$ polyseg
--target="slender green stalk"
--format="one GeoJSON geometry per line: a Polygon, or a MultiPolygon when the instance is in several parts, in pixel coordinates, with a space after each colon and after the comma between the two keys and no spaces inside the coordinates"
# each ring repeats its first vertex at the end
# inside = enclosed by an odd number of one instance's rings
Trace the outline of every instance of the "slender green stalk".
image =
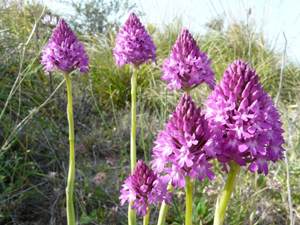
{"type": "Polygon", "coordinates": [[[143,221],[143,225],[148,225],[150,210],[149,209],[149,205],[147,202],[148,207],[147,211],[147,215],[144,216],[143,221]]]}
{"type": "Polygon", "coordinates": [[[240,167],[239,166],[237,163],[233,162],[230,165],[230,169],[226,183],[222,194],[221,199],[218,203],[216,209],[214,219],[214,225],[222,225],[224,221],[225,217],[225,214],[228,203],[232,193],[236,177],[240,167]]]}
{"type": "Polygon", "coordinates": [[[186,192],[186,208],[185,221],[185,225],[192,225],[192,220],[193,202],[193,192],[194,180],[189,177],[189,175],[187,175],[186,180],[185,190],[186,192]]]}
{"type": "MultiPolygon", "coordinates": [[[[187,175],[186,180],[185,190],[186,192],[186,210],[185,221],[185,225],[192,225],[192,217],[193,207],[193,203],[192,198],[193,200],[193,190],[194,180],[189,177],[189,175],[187,175]]],[[[189,96],[190,94],[190,89],[187,88],[186,91],[189,96]]]]}
{"type": "MultiPolygon", "coordinates": [[[[169,207],[164,201],[161,206],[160,213],[159,211],[159,216],[158,220],[157,225],[164,225],[164,220],[165,222],[166,215],[168,211],[168,207],[169,207]]],[[[170,179],[167,189],[170,189],[171,194],[172,193],[174,188],[171,184],[171,180],[170,179]]]]}
{"type": "Polygon", "coordinates": [[[128,208],[128,225],[136,225],[136,209],[132,210],[131,208],[134,203],[135,202],[130,202],[128,208]]]}
{"type": "Polygon", "coordinates": [[[189,96],[190,94],[190,89],[187,88],[186,91],[189,96]]]}
{"type": "MultiPolygon", "coordinates": [[[[131,170],[131,174],[133,174],[134,169],[136,165],[136,100],[137,80],[137,68],[135,65],[133,75],[131,79],[131,130],[130,149],[130,156],[131,170]]],[[[128,212],[128,224],[131,225],[135,225],[136,223],[136,210],[131,210],[131,205],[132,207],[133,203],[132,201],[129,205],[128,212]]]]}
{"type": "Polygon", "coordinates": [[[136,164],[136,99],[137,81],[137,67],[135,66],[134,68],[134,72],[131,81],[131,134],[130,151],[131,169],[131,173],[132,175],[136,164]]]}
{"type": "Polygon", "coordinates": [[[74,140],[74,127],[73,116],[72,97],[72,93],[71,86],[70,77],[68,73],[65,73],[65,76],[67,88],[68,102],[67,113],[69,124],[69,134],[70,152],[69,169],[67,185],[66,191],[67,203],[67,219],[68,225],[75,225],[75,216],[73,202],[73,190],[75,174],[75,161],[74,140]]]}
{"type": "MultiPolygon", "coordinates": [[[[141,127],[142,142],[144,153],[145,160],[146,164],[148,164],[147,155],[145,143],[144,138],[144,133],[143,120],[141,120],[141,124],[140,129],[141,127]]],[[[144,116],[143,108],[141,102],[141,90],[139,90],[138,95],[138,99],[141,112],[142,116],[144,116]]]]}

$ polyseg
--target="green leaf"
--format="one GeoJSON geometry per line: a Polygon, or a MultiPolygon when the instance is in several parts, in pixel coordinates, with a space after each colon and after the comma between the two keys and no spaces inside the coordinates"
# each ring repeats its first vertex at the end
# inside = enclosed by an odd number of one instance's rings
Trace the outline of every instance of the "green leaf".
{"type": "Polygon", "coordinates": [[[205,195],[201,197],[200,201],[197,206],[196,209],[197,214],[203,218],[205,214],[206,210],[206,205],[205,207],[206,203],[206,195],[205,195]]]}
{"type": "Polygon", "coordinates": [[[84,224],[89,223],[93,221],[95,221],[95,220],[97,217],[97,215],[92,215],[90,216],[84,217],[81,219],[81,223],[84,224]]]}
{"type": "Polygon", "coordinates": [[[16,29],[15,28],[14,23],[12,19],[10,19],[11,25],[14,32],[17,33],[16,29]]]}

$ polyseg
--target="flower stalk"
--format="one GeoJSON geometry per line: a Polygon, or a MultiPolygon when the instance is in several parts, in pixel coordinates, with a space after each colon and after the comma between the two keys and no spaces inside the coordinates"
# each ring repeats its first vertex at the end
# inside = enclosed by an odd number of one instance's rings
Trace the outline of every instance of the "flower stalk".
{"type": "MultiPolygon", "coordinates": [[[[157,225],[164,225],[164,220],[165,222],[166,215],[168,211],[169,206],[164,202],[163,202],[161,206],[160,213],[159,211],[159,216],[158,220],[157,225]]],[[[167,189],[170,189],[170,191],[168,192],[172,193],[174,188],[171,184],[172,180],[170,180],[168,185],[167,189]]]]}
{"type": "Polygon", "coordinates": [[[134,66],[134,72],[131,81],[131,134],[130,151],[131,169],[131,174],[133,174],[136,163],[136,99],[137,81],[137,66],[134,66]]]}
{"type": "Polygon", "coordinates": [[[185,192],[186,190],[186,210],[185,221],[185,225],[192,225],[192,220],[193,202],[193,193],[194,179],[191,179],[190,176],[187,176],[186,179],[185,192]]]}
{"type": "Polygon", "coordinates": [[[186,91],[189,96],[190,96],[190,89],[188,88],[187,87],[186,91]]]}
{"type": "Polygon", "coordinates": [[[143,225],[148,225],[149,219],[150,210],[149,209],[149,204],[147,204],[148,206],[147,210],[147,214],[144,216],[143,221],[143,225]]]}
{"type": "Polygon", "coordinates": [[[230,170],[228,174],[228,178],[227,178],[226,182],[220,201],[217,205],[215,212],[214,221],[214,225],[222,225],[224,221],[225,217],[225,214],[228,203],[232,193],[235,182],[236,177],[238,173],[240,166],[236,163],[233,160],[231,164],[230,162],[230,170]]]}
{"type": "MultiPolygon", "coordinates": [[[[131,79],[131,131],[130,148],[131,174],[135,173],[134,172],[134,169],[136,165],[136,100],[137,80],[137,66],[134,66],[134,70],[133,75],[131,79]]],[[[133,202],[132,201],[129,205],[128,212],[128,225],[132,225],[136,224],[136,210],[132,210],[131,208],[133,204],[133,202]]]]}
{"type": "MultiPolygon", "coordinates": [[[[136,164],[136,96],[137,76],[137,66],[134,66],[132,78],[131,76],[131,127],[130,146],[130,161],[131,173],[132,175],[136,164]]],[[[132,225],[136,224],[136,214],[135,210],[132,210],[131,207],[133,204],[133,202],[130,202],[128,208],[128,225],[132,225]]]]}
{"type": "Polygon", "coordinates": [[[65,73],[65,77],[66,81],[67,89],[68,102],[67,113],[69,125],[69,136],[70,150],[69,169],[67,185],[66,191],[67,203],[67,219],[68,225],[75,225],[75,216],[73,202],[73,192],[75,173],[75,161],[74,140],[74,126],[73,117],[72,96],[72,92],[70,78],[69,73],[65,73]]]}

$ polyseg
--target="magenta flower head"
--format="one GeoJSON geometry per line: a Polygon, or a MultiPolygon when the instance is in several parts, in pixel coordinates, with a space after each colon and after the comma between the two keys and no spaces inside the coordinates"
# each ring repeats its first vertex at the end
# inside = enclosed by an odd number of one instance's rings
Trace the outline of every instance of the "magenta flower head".
{"type": "Polygon", "coordinates": [[[157,63],[156,58],[156,48],[150,36],[142,25],[140,21],[133,12],[132,12],[122,28],[119,33],[116,39],[116,45],[113,50],[114,54],[114,60],[116,61],[116,65],[121,66],[125,63],[129,63],[132,65],[138,66],[144,63],[148,64],[150,59],[156,63],[157,63]]]}
{"type": "Polygon", "coordinates": [[[169,82],[166,88],[170,87],[173,91],[176,88],[185,90],[194,88],[204,82],[208,84],[213,91],[215,84],[214,74],[210,66],[211,62],[207,57],[205,53],[200,51],[199,47],[194,39],[189,32],[188,29],[184,28],[178,38],[178,39],[174,45],[170,55],[170,58],[166,58],[163,67],[162,72],[165,74],[160,78],[169,82]]]}
{"type": "Polygon", "coordinates": [[[173,120],[169,120],[167,124],[165,124],[166,129],[159,133],[157,141],[153,142],[157,145],[153,148],[154,156],[153,154],[154,159],[152,163],[152,167],[156,167],[156,171],[161,172],[163,171],[168,172],[164,179],[168,180],[172,179],[172,186],[177,187],[177,183],[181,189],[186,183],[185,176],[189,175],[192,180],[198,172],[198,180],[203,181],[204,179],[204,173],[211,181],[214,177],[214,173],[209,169],[214,165],[208,162],[215,157],[218,152],[217,149],[216,135],[212,135],[208,126],[208,122],[201,113],[201,108],[196,108],[195,104],[192,100],[190,95],[189,97],[185,91],[176,109],[173,113],[173,120]],[[169,161],[173,163],[170,168],[164,168],[169,161]]]}
{"type": "Polygon", "coordinates": [[[119,199],[121,199],[121,205],[123,205],[126,201],[130,202],[134,202],[132,209],[137,209],[136,213],[139,214],[141,210],[144,217],[147,214],[148,204],[152,204],[157,205],[158,201],[162,202],[163,200],[167,204],[169,204],[169,201],[172,201],[171,198],[173,194],[169,192],[171,190],[167,190],[167,186],[166,182],[163,182],[162,178],[151,169],[150,169],[146,163],[141,160],[139,160],[136,165],[133,175],[129,175],[129,178],[126,179],[125,184],[122,184],[123,188],[120,192],[122,193],[119,199]]]}
{"type": "Polygon", "coordinates": [[[226,164],[232,160],[242,166],[246,166],[247,162],[251,164],[248,168],[252,173],[258,170],[259,175],[263,172],[267,175],[268,171],[267,161],[273,161],[274,163],[279,159],[283,158],[282,153],[284,150],[281,146],[284,142],[282,135],[284,131],[281,127],[280,116],[272,101],[258,81],[258,75],[255,75],[255,69],[251,70],[248,64],[243,61],[234,61],[226,70],[221,81],[221,86],[217,85],[216,89],[208,98],[207,104],[206,117],[214,130],[223,131],[223,143],[221,143],[221,153],[218,157],[218,161],[224,164],[223,170],[227,171],[226,164]]]}
{"type": "Polygon", "coordinates": [[[59,22],[53,32],[52,36],[49,41],[49,44],[45,48],[43,52],[41,63],[45,63],[46,64],[44,68],[46,71],[50,71],[51,69],[56,67],[65,72],[70,73],[76,69],[80,67],[80,71],[85,73],[89,71],[89,58],[86,52],[82,43],[78,43],[78,40],[63,18],[60,18],[59,22]]]}

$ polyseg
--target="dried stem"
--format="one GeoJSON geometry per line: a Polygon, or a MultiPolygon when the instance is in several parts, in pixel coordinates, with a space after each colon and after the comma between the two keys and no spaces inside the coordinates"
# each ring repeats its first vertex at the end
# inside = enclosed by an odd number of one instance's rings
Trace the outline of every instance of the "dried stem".
{"type": "Polygon", "coordinates": [[[5,143],[1,146],[0,151],[1,151],[8,148],[8,146],[13,136],[21,130],[24,124],[25,125],[27,123],[30,118],[32,118],[35,113],[36,113],[49,102],[54,95],[62,85],[65,81],[64,79],[57,87],[50,96],[46,99],[44,103],[42,103],[39,107],[35,108],[34,108],[30,111],[29,115],[28,115],[16,126],[15,127],[8,138],[6,139],[5,143]]]}
{"type": "Polygon", "coordinates": [[[288,159],[286,151],[284,151],[285,162],[286,164],[287,179],[286,184],[287,182],[288,196],[289,205],[290,213],[290,219],[291,223],[289,224],[293,225],[293,206],[292,206],[293,204],[291,194],[290,181],[289,170],[289,166],[288,159]]]}
{"type": "Polygon", "coordinates": [[[251,14],[251,9],[250,7],[247,11],[246,9],[247,19],[247,24],[246,28],[247,36],[249,44],[249,52],[248,50],[249,59],[250,69],[254,68],[253,67],[251,57],[251,40],[249,30],[249,20],[248,22],[249,17],[251,14]]]}
{"type": "Polygon", "coordinates": [[[287,46],[287,41],[284,31],[283,34],[285,40],[284,53],[283,51],[282,65],[280,77],[280,80],[278,93],[275,100],[275,105],[276,109],[278,107],[278,103],[282,88],[283,79],[283,75],[285,63],[286,48],[287,46]]]}
{"type": "Polygon", "coordinates": [[[27,40],[25,46],[23,43],[23,51],[21,53],[20,67],[18,75],[11,90],[4,106],[1,112],[0,117],[0,121],[2,117],[8,105],[8,104],[16,90],[16,88],[18,88],[17,84],[19,84],[20,86],[21,80],[19,83],[19,79],[21,79],[22,75],[23,75],[21,71],[23,66],[24,55],[25,53],[26,47],[30,41],[35,30],[37,24],[40,20],[46,8],[47,7],[44,7],[42,12],[38,20],[36,21],[31,33],[27,40]],[[23,52],[23,56],[22,54],[23,52]]]}
{"type": "MultiPolygon", "coordinates": [[[[290,183],[289,166],[288,160],[287,153],[288,152],[284,151],[285,162],[286,166],[287,177],[286,184],[287,182],[288,196],[289,205],[290,215],[290,224],[294,225],[293,224],[293,210],[291,192],[290,183]]],[[[277,109],[279,99],[281,92],[282,89],[283,75],[285,63],[286,48],[287,44],[287,40],[284,32],[283,31],[284,40],[285,38],[285,43],[283,55],[281,72],[280,76],[280,80],[279,89],[277,96],[275,100],[275,106],[277,109]]]]}

